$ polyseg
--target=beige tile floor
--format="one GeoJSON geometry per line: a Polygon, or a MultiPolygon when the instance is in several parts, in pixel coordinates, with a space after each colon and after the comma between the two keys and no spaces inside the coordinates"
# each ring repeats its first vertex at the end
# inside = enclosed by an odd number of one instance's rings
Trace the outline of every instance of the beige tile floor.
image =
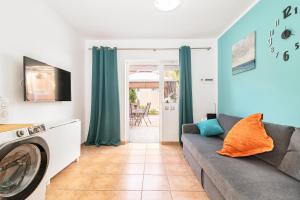
{"type": "Polygon", "coordinates": [[[72,164],[52,179],[50,184],[47,188],[47,200],[209,200],[206,194],[199,183],[183,156],[181,147],[176,145],[142,144],[133,143],[116,147],[82,147],[82,153],[79,161],[72,164]]]}

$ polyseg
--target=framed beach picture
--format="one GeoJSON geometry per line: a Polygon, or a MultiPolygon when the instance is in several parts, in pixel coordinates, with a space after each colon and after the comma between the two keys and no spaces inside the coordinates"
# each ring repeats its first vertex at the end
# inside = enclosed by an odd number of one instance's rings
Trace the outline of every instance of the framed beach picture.
{"type": "Polygon", "coordinates": [[[236,43],[232,46],[232,74],[234,75],[248,71],[256,68],[256,32],[252,32],[245,38],[244,38],[236,43]]]}

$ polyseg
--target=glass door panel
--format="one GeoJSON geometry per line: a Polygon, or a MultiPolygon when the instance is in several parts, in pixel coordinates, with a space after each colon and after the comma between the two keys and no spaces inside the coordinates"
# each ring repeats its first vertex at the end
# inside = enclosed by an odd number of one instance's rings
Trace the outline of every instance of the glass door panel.
{"type": "Polygon", "coordinates": [[[162,71],[163,81],[162,79],[163,86],[162,90],[163,94],[162,105],[162,124],[163,122],[162,131],[162,140],[165,141],[178,141],[178,132],[179,114],[178,110],[179,102],[179,66],[175,65],[166,65],[162,67],[162,71]]]}

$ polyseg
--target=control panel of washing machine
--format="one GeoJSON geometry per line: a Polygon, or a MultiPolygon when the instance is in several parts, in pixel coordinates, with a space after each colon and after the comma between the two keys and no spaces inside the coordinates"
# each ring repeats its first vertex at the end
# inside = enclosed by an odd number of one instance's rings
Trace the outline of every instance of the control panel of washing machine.
{"type": "Polygon", "coordinates": [[[17,130],[16,133],[17,137],[21,137],[25,136],[27,132],[26,133],[26,129],[20,129],[22,130],[17,130]]]}
{"type": "Polygon", "coordinates": [[[34,135],[39,133],[42,132],[46,131],[46,128],[44,124],[39,124],[41,125],[35,125],[31,127],[22,129],[16,131],[16,136],[19,137],[24,137],[34,135]]]}
{"type": "Polygon", "coordinates": [[[46,129],[44,124],[40,124],[42,125],[36,125],[29,128],[28,129],[29,135],[32,135],[37,134],[41,132],[44,132],[46,129]]]}

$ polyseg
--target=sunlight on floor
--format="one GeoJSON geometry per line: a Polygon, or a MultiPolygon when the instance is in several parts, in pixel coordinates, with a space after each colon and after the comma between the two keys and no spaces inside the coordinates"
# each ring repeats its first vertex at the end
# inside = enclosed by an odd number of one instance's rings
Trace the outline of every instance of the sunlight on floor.
{"type": "Polygon", "coordinates": [[[80,161],[72,164],[52,179],[50,184],[47,188],[47,200],[98,200],[192,200],[208,200],[208,198],[183,156],[182,150],[179,145],[139,144],[131,144],[133,143],[116,147],[87,147],[83,146],[80,161]]]}

